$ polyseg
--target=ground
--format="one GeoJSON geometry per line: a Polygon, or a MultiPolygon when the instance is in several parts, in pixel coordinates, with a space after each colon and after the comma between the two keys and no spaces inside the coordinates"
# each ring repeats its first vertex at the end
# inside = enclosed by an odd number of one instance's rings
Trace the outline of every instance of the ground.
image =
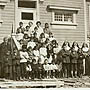
{"type": "Polygon", "coordinates": [[[3,89],[7,88],[5,89],[10,88],[90,88],[90,78],[88,76],[84,76],[81,78],[68,78],[54,79],[48,79],[38,80],[30,81],[32,80],[24,81],[17,81],[2,79],[0,79],[0,88],[5,88],[3,89]]]}

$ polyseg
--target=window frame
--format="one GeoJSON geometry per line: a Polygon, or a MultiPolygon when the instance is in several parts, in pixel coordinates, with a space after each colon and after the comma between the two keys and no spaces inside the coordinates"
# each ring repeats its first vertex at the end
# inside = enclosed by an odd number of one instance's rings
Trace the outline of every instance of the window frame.
{"type": "Polygon", "coordinates": [[[76,22],[76,15],[78,14],[76,12],[73,11],[73,12],[70,12],[71,11],[65,10],[65,11],[60,11],[60,10],[52,10],[52,24],[59,24],[60,25],[61,24],[61,25],[77,25],[77,22],[76,22]],[[59,12],[58,13],[61,13],[63,15],[63,18],[64,18],[64,13],[68,14],[67,13],[71,13],[74,16],[72,17],[73,19],[72,18],[73,22],[67,22],[67,21],[64,21],[64,19],[63,19],[63,21],[55,21],[55,13],[59,12]],[[65,12],[63,13],[63,12],[65,12]]]}

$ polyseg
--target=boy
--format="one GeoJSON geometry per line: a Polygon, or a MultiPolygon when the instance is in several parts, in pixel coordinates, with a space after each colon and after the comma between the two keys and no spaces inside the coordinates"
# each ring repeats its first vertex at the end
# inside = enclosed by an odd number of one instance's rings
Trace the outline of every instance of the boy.
{"type": "Polygon", "coordinates": [[[47,47],[46,49],[45,44],[42,44],[42,45],[39,50],[40,52],[40,56],[42,61],[41,61],[43,65],[45,59],[47,56],[47,47]]]}
{"type": "Polygon", "coordinates": [[[25,29],[23,26],[23,22],[19,22],[19,28],[18,26],[16,34],[19,33],[19,29],[21,29],[21,33],[24,33],[25,29]]]}
{"type": "Polygon", "coordinates": [[[43,66],[40,58],[39,58],[37,66],[38,76],[39,79],[42,79],[43,77],[43,66]]]}
{"type": "Polygon", "coordinates": [[[29,58],[29,56],[27,52],[27,47],[28,46],[24,45],[23,44],[22,49],[20,52],[20,59],[21,57],[20,62],[21,74],[22,79],[25,79],[26,73],[26,64],[29,58]]]}
{"type": "Polygon", "coordinates": [[[18,50],[16,49],[14,50],[13,59],[13,79],[16,80],[20,80],[20,55],[18,50]]]}
{"type": "Polygon", "coordinates": [[[43,34],[43,28],[41,27],[41,23],[42,22],[38,21],[36,23],[38,29],[39,37],[42,32],[43,34]]]}
{"type": "Polygon", "coordinates": [[[32,62],[31,66],[32,72],[31,79],[33,80],[38,77],[36,76],[38,75],[37,72],[37,64],[35,59],[33,59],[32,62]]]}
{"type": "Polygon", "coordinates": [[[28,47],[32,47],[33,50],[36,45],[36,43],[35,43],[33,38],[30,38],[30,40],[27,45],[27,49],[28,47]]]}
{"type": "Polygon", "coordinates": [[[20,27],[18,30],[18,33],[16,33],[16,37],[17,41],[21,41],[19,40],[23,39],[24,34],[22,33],[22,29],[20,27]]]}
{"type": "Polygon", "coordinates": [[[31,70],[32,72],[31,66],[29,61],[27,61],[26,72],[26,78],[29,79],[31,78],[31,70]]]}

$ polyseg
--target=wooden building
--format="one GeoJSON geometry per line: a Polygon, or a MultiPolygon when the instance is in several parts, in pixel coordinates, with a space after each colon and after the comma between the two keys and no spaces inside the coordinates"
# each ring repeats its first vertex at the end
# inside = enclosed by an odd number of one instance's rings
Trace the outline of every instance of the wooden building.
{"type": "Polygon", "coordinates": [[[80,45],[84,42],[89,42],[89,40],[88,38],[90,34],[90,15],[90,0],[0,0],[0,42],[2,42],[3,37],[8,36],[6,35],[11,35],[12,27],[13,25],[13,29],[15,33],[17,26],[18,28],[18,24],[21,20],[24,24],[24,27],[29,21],[33,21],[34,23],[39,20],[42,22],[42,27],[44,27],[44,25],[47,21],[50,25],[50,28],[53,33],[55,38],[56,38],[61,45],[64,40],[68,40],[71,44],[73,41],[77,41],[80,45]]]}

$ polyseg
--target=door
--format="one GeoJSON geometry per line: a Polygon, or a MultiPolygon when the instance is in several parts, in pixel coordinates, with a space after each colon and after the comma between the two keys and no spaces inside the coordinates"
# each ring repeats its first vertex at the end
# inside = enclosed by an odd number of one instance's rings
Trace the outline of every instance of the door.
{"type": "Polygon", "coordinates": [[[26,25],[28,25],[28,22],[32,21],[34,24],[36,20],[36,10],[34,9],[27,9],[23,8],[25,9],[18,9],[18,23],[21,22],[23,22],[25,28],[26,25]]]}
{"type": "Polygon", "coordinates": [[[17,18],[17,23],[22,22],[23,22],[25,28],[26,25],[28,25],[28,22],[32,21],[34,24],[36,21],[36,9],[37,11],[36,6],[36,1],[30,0],[31,1],[26,0],[28,1],[24,0],[19,0],[18,3],[18,11],[17,9],[18,13],[18,18],[17,16],[18,20],[17,18]]]}

